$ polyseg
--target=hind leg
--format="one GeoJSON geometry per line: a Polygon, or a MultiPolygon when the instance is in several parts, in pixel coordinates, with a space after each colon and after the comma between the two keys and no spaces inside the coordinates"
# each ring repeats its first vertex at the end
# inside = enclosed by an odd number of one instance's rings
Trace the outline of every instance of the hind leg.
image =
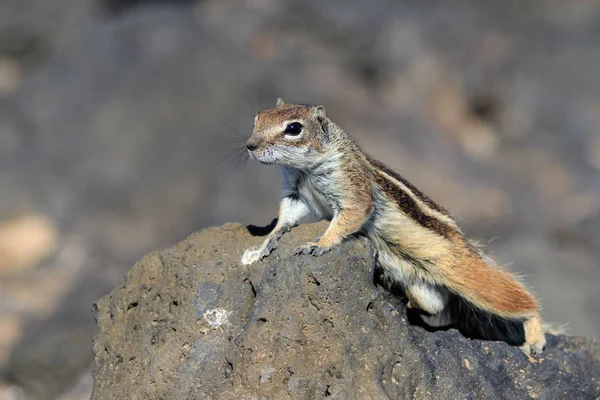
{"type": "Polygon", "coordinates": [[[524,324],[525,337],[525,343],[521,346],[522,350],[529,354],[541,354],[545,348],[546,340],[543,330],[542,323],[540,316],[536,315],[525,320],[523,324],[524,324]]]}
{"type": "Polygon", "coordinates": [[[450,310],[447,309],[439,313],[431,316],[421,314],[420,317],[427,325],[433,328],[440,328],[447,327],[453,324],[454,320],[451,314],[450,310]]]}
{"type": "Polygon", "coordinates": [[[423,283],[413,284],[405,288],[405,293],[409,300],[409,307],[426,313],[429,315],[421,315],[421,319],[428,325],[432,327],[440,327],[450,325],[452,322],[450,313],[447,309],[448,299],[448,295],[445,291],[427,283],[423,283]]]}

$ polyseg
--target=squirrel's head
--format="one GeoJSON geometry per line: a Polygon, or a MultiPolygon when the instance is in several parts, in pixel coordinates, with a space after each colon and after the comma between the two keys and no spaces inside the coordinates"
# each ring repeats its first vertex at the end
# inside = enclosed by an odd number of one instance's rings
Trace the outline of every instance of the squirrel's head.
{"type": "Polygon", "coordinates": [[[280,98],[274,108],[259,112],[255,118],[253,133],[245,144],[252,157],[265,164],[277,164],[286,165],[298,168],[304,168],[309,166],[322,155],[328,140],[328,121],[323,106],[314,107],[298,104],[287,104],[280,98]]]}

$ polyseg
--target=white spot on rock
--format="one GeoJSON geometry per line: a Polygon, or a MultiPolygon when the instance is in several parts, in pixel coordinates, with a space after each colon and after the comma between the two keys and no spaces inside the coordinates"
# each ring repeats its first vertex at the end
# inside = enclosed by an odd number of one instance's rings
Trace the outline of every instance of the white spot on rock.
{"type": "Polygon", "coordinates": [[[204,313],[202,317],[212,329],[216,328],[223,325],[227,325],[230,323],[228,319],[230,312],[224,309],[217,308],[215,309],[209,310],[204,313]]]}

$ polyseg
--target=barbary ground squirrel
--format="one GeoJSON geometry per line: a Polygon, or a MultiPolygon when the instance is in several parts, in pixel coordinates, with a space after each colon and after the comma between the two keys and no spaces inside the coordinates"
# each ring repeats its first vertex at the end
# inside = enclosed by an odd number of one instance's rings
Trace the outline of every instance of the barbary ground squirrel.
{"type": "Polygon", "coordinates": [[[464,236],[456,222],[448,213],[401,176],[364,153],[353,139],[327,116],[322,106],[313,107],[300,104],[286,104],[279,98],[276,107],[259,112],[256,117],[253,132],[246,145],[251,157],[265,164],[282,165],[284,184],[277,225],[259,248],[245,250],[242,260],[243,264],[251,264],[269,255],[277,246],[278,239],[292,228],[304,217],[312,213],[318,219],[326,218],[332,221],[319,241],[308,243],[296,250],[296,254],[321,255],[350,236],[363,235],[370,240],[375,250],[377,263],[385,282],[390,285],[399,284],[409,301],[408,306],[415,310],[428,327],[454,326],[469,336],[492,340],[502,340],[514,345],[520,345],[526,353],[541,354],[546,343],[537,302],[527,289],[511,274],[500,269],[464,236]]]}

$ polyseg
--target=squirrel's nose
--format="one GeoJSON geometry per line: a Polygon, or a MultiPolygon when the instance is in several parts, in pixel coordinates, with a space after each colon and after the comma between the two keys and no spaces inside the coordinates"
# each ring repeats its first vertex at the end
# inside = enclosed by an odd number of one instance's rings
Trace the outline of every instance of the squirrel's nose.
{"type": "Polygon", "coordinates": [[[246,146],[249,151],[253,151],[257,149],[258,147],[259,146],[253,143],[249,142],[246,145],[246,146]]]}

